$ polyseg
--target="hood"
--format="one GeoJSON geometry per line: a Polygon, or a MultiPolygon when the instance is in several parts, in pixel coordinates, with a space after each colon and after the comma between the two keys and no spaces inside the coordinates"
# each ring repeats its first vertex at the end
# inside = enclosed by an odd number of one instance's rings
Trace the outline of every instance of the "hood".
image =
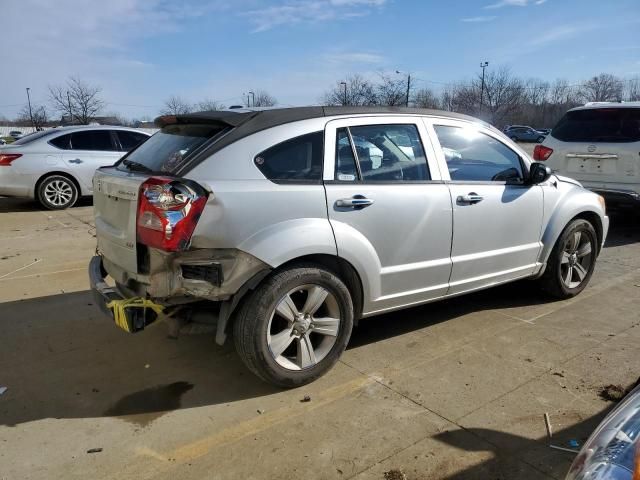
{"type": "Polygon", "coordinates": [[[583,187],[583,185],[575,179],[555,174],[556,178],[560,181],[566,183],[575,185],[579,187],[583,187]]]}

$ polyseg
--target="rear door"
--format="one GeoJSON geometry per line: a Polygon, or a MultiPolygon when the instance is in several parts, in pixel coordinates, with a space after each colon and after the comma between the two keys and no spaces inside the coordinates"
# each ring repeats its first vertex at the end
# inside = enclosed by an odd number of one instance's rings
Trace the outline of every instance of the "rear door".
{"type": "Polygon", "coordinates": [[[115,138],[112,134],[111,130],[103,129],[92,129],[90,130],[78,131],[71,133],[70,138],[69,149],[63,153],[63,161],[78,180],[90,191],[92,191],[92,178],[97,168],[112,165],[124,154],[120,152],[115,138]]]}
{"type": "Polygon", "coordinates": [[[438,157],[441,162],[441,168],[450,179],[448,183],[453,205],[453,238],[451,251],[452,267],[449,293],[456,294],[529,275],[535,270],[542,245],[540,240],[543,212],[543,192],[541,186],[530,186],[523,184],[526,166],[519,154],[501,141],[499,135],[486,128],[453,120],[435,119],[427,122],[439,144],[438,157]]]}
{"type": "Polygon", "coordinates": [[[548,161],[549,166],[561,174],[577,179],[589,188],[640,190],[640,108],[609,107],[585,109],[569,111],[547,137],[543,144],[554,150],[548,161]]]}
{"type": "Polygon", "coordinates": [[[325,165],[324,176],[329,217],[336,239],[338,254],[367,272],[368,290],[365,294],[364,314],[422,302],[442,296],[446,293],[451,270],[450,253],[452,226],[451,202],[447,186],[442,182],[433,151],[420,117],[364,117],[329,121],[325,131],[325,165]]]}

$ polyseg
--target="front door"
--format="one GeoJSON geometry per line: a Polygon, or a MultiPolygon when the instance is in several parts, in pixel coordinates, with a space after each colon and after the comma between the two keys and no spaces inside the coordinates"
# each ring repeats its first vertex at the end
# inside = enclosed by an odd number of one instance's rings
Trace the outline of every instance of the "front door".
{"type": "Polygon", "coordinates": [[[325,163],[324,176],[329,218],[336,239],[338,255],[349,261],[367,277],[363,279],[364,293],[364,314],[393,309],[401,306],[420,303],[446,294],[451,269],[450,252],[452,229],[451,202],[448,189],[441,178],[433,150],[424,126],[417,117],[392,116],[343,119],[328,122],[325,133],[325,163]]]}
{"type": "Polygon", "coordinates": [[[450,179],[448,183],[453,205],[453,239],[451,252],[452,268],[449,294],[455,294],[530,275],[538,265],[538,256],[542,247],[541,234],[543,211],[543,192],[540,186],[525,185],[526,166],[519,154],[501,141],[491,130],[457,121],[434,120],[431,126],[440,145],[438,151],[442,169],[446,169],[450,179]]]}

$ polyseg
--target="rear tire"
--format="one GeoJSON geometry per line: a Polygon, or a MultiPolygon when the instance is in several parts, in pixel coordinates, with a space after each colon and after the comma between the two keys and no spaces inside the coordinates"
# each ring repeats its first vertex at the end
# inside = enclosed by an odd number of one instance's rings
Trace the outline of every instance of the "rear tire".
{"type": "Polygon", "coordinates": [[[332,272],[313,266],[298,266],[274,274],[266,279],[250,296],[240,310],[233,326],[233,333],[236,350],[243,361],[252,372],[267,382],[280,387],[291,388],[307,384],[317,379],[333,367],[346,347],[353,327],[354,311],[350,293],[344,283],[332,272]]]}
{"type": "Polygon", "coordinates": [[[548,259],[546,269],[543,275],[538,281],[541,288],[556,298],[565,299],[573,297],[581,292],[587,285],[594,271],[598,248],[596,232],[592,224],[585,219],[575,219],[567,225],[558,239],[548,259]]]}
{"type": "Polygon", "coordinates": [[[541,136],[537,138],[537,143],[542,143],[545,139],[545,137],[543,136],[541,136]]]}
{"type": "Polygon", "coordinates": [[[73,180],[65,176],[59,175],[50,175],[39,183],[36,194],[37,199],[42,206],[51,210],[59,210],[69,208],[77,202],[79,194],[78,188],[73,180]]]}

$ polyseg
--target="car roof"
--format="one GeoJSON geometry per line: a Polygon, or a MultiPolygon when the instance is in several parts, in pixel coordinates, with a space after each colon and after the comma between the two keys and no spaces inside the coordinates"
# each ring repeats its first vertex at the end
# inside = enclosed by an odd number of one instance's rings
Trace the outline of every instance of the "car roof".
{"type": "Polygon", "coordinates": [[[90,130],[111,130],[126,131],[137,132],[148,135],[151,135],[143,130],[130,127],[119,126],[109,125],[75,125],[73,126],[69,126],[57,127],[49,130],[62,133],[70,133],[79,131],[90,130]]]}
{"type": "Polygon", "coordinates": [[[640,108],[640,101],[633,101],[631,102],[589,102],[582,106],[576,107],[568,111],[587,110],[591,109],[612,108],[640,108]]]}
{"type": "Polygon", "coordinates": [[[480,124],[488,128],[492,128],[489,124],[473,117],[458,113],[436,110],[405,107],[385,107],[381,106],[363,107],[308,106],[306,107],[274,108],[249,108],[199,112],[177,115],[167,115],[156,118],[155,122],[158,127],[179,123],[185,124],[203,122],[217,124],[223,127],[233,127],[231,131],[225,135],[191,161],[186,163],[182,168],[190,168],[201,162],[205,157],[241,139],[258,132],[274,127],[290,123],[311,119],[359,115],[411,115],[443,117],[463,120],[480,124]]]}

